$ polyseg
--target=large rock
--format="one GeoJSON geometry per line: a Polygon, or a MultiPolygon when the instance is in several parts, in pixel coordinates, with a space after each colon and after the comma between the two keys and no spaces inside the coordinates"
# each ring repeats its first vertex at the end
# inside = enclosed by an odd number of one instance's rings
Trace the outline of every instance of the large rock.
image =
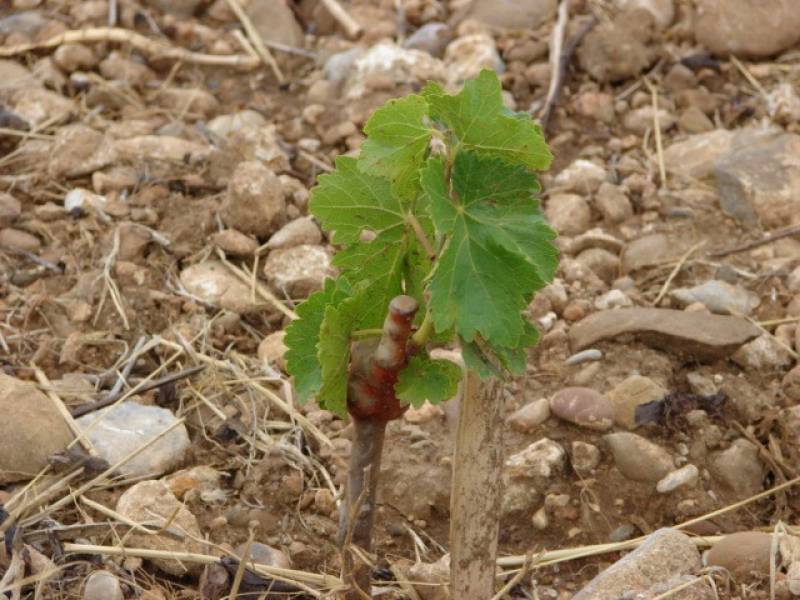
{"type": "Polygon", "coordinates": [[[239,164],[232,175],[227,194],[221,213],[222,218],[227,225],[244,233],[250,233],[260,236],[267,236],[282,226],[285,220],[286,208],[282,185],[275,173],[258,161],[246,161],[239,164]]]}
{"type": "Polygon", "coordinates": [[[180,275],[180,280],[189,293],[197,297],[208,304],[242,314],[255,312],[261,309],[259,303],[252,300],[250,287],[239,279],[219,261],[208,261],[185,268],[180,275]]]}
{"type": "Polygon", "coordinates": [[[51,400],[38,390],[35,385],[4,374],[0,372],[0,420],[0,484],[32,478],[44,467],[48,464],[48,457],[57,452],[63,451],[73,438],[69,428],[51,400]]]}
{"type": "MultiPolygon", "coordinates": [[[[78,425],[82,428],[102,458],[112,465],[151,440],[178,421],[169,409],[152,406],[145,406],[132,401],[126,401],[103,412],[87,414],[77,420],[78,425]]],[[[167,472],[181,463],[190,443],[185,425],[180,424],[169,433],[118,468],[118,473],[127,477],[148,476],[157,476],[167,472]]]]}
{"type": "Polygon", "coordinates": [[[786,134],[770,139],[763,139],[758,143],[731,152],[720,158],[714,170],[721,206],[724,212],[746,223],[755,223],[759,221],[766,227],[780,227],[797,220],[800,213],[800,135],[786,134]]]}
{"type": "Polygon", "coordinates": [[[555,14],[557,6],[557,0],[474,0],[467,11],[467,17],[473,18],[485,24],[496,27],[515,29],[535,29],[552,18],[555,14]]]}
{"type": "Polygon", "coordinates": [[[590,583],[574,596],[572,600],[616,600],[624,595],[639,591],[645,591],[659,583],[665,582],[679,574],[693,573],[701,567],[700,555],[692,540],[686,535],[673,529],[660,529],[652,534],[635,550],[595,577],[590,583]]]}
{"type": "MultiPolygon", "coordinates": [[[[119,497],[115,510],[123,516],[138,523],[162,527],[168,524],[168,531],[177,535],[171,536],[162,534],[156,535],[133,532],[125,539],[128,546],[170,552],[204,553],[205,545],[196,540],[203,539],[196,517],[180,502],[174,496],[165,482],[150,480],[137,483],[119,497]]],[[[165,573],[176,576],[183,576],[189,574],[198,574],[203,565],[166,559],[152,559],[153,564],[165,573]]]]}
{"type": "Polygon", "coordinates": [[[725,55],[733,54],[742,57],[760,58],[776,54],[792,47],[800,40],[800,13],[796,0],[761,0],[757,2],[750,0],[698,0],[694,22],[694,30],[697,41],[716,54],[725,55]]]}
{"type": "Polygon", "coordinates": [[[651,13],[645,10],[624,11],[612,21],[604,22],[596,26],[585,37],[577,52],[580,66],[599,82],[611,82],[620,81],[637,75],[655,61],[656,53],[654,48],[650,43],[653,37],[655,21],[651,13]]]}
{"type": "Polygon", "coordinates": [[[759,336],[761,332],[756,326],[741,318],[730,316],[712,315],[667,309],[647,308],[624,308],[594,313],[571,327],[569,337],[573,352],[590,347],[599,341],[627,334],[633,334],[652,346],[667,351],[701,360],[712,360],[729,356],[744,344],[759,336]]]}

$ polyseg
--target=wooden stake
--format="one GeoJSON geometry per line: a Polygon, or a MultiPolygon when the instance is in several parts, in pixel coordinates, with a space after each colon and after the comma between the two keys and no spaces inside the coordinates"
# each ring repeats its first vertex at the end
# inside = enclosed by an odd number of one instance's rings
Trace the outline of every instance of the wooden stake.
{"type": "Polygon", "coordinates": [[[501,475],[503,464],[503,421],[502,384],[494,378],[482,384],[476,372],[468,370],[464,379],[457,435],[450,510],[451,596],[460,600],[484,600],[494,596],[499,520],[501,505],[501,475]]]}

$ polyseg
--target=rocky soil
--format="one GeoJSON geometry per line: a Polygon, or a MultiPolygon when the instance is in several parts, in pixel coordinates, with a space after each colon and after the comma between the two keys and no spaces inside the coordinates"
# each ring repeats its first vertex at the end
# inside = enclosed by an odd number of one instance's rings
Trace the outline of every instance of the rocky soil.
{"type": "MultiPolygon", "coordinates": [[[[541,116],[552,77],[550,50],[557,19],[557,0],[350,0],[336,19],[323,0],[12,0],[0,7],[0,459],[0,598],[210,599],[266,592],[271,581],[283,582],[266,597],[334,597],[340,561],[332,535],[350,446],[348,423],[313,406],[295,406],[283,359],[283,333],[296,305],[330,276],[333,248],[307,212],[309,190],[337,156],[359,149],[364,121],[375,107],[434,78],[453,89],[485,67],[501,72],[509,107],[541,116]],[[237,576],[237,558],[248,555],[253,569],[237,576]]],[[[528,374],[506,384],[507,431],[500,561],[503,582],[524,569],[506,597],[531,599],[788,598],[800,594],[800,538],[794,536],[800,501],[800,365],[800,13],[793,0],[564,0],[569,6],[564,40],[572,68],[547,125],[555,165],[543,178],[542,202],[563,254],[558,277],[527,309],[543,336],[530,355],[528,374]]],[[[409,412],[389,428],[377,525],[375,594],[382,598],[445,600],[450,467],[458,398],[409,412]]]]}

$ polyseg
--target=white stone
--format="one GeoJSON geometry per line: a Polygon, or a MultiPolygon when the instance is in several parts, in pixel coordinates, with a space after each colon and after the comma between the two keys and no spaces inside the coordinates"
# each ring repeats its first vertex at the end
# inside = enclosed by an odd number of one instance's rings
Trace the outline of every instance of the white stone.
{"type": "Polygon", "coordinates": [[[680,468],[669,473],[657,483],[656,488],[659,493],[665,494],[675,490],[679,487],[693,483],[699,478],[699,469],[694,465],[688,464],[680,468]]]}

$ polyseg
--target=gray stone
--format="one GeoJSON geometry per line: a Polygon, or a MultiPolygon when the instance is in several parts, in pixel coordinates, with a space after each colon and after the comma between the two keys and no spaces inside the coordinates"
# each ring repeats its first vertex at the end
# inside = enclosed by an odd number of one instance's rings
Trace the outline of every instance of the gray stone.
{"type": "Polygon", "coordinates": [[[322,241],[322,233],[312,217],[307,216],[298,218],[288,223],[271,236],[266,245],[268,249],[288,248],[304,244],[319,245],[322,241]]]}
{"type": "Polygon", "coordinates": [[[671,296],[685,305],[699,302],[706,306],[711,312],[719,314],[748,315],[761,303],[758,295],[738,286],[714,279],[690,288],[679,288],[672,291],[671,296]]]}
{"type": "Polygon", "coordinates": [[[790,48],[800,40],[800,15],[795,0],[761,0],[757,3],[750,0],[698,0],[694,22],[694,31],[697,41],[716,54],[726,56],[730,54],[742,57],[759,58],[770,56],[790,48]]]}
{"type": "Polygon", "coordinates": [[[789,366],[792,362],[792,357],[790,353],[790,349],[783,345],[771,334],[765,333],[742,347],[732,356],[733,361],[745,369],[753,371],[773,370],[789,366]]]}
{"type": "Polygon", "coordinates": [[[580,194],[588,194],[593,193],[598,190],[602,183],[606,181],[607,175],[605,169],[591,161],[583,159],[578,159],[557,174],[554,180],[554,185],[560,192],[574,192],[580,194]]]}
{"type": "Polygon", "coordinates": [[[28,87],[20,90],[12,96],[13,106],[13,112],[28,123],[32,128],[47,121],[55,124],[65,121],[70,115],[77,112],[77,107],[74,101],[49,90],[36,87],[28,87]]]}
{"type": "Polygon", "coordinates": [[[502,476],[503,482],[503,514],[509,514],[533,509],[540,500],[549,480],[554,476],[562,472],[566,461],[566,452],[561,445],[547,438],[543,438],[507,458],[502,476]]]}
{"type": "Polygon", "coordinates": [[[639,482],[654,483],[665,477],[674,467],[673,459],[665,449],[641,436],[633,433],[624,432],[607,433],[603,438],[611,450],[617,467],[622,474],[629,479],[639,482]]]}
{"type": "Polygon", "coordinates": [[[205,4],[205,0],[146,0],[144,4],[155,7],[164,12],[179,17],[187,18],[193,16],[201,5],[205,4]]]}
{"type": "Polygon", "coordinates": [[[742,147],[721,157],[716,164],[714,171],[721,207],[725,213],[749,224],[760,222],[767,227],[779,227],[792,222],[800,212],[800,135],[786,134],[777,137],[763,139],[747,147],[742,147]]]}
{"type": "Polygon", "coordinates": [[[482,70],[487,69],[500,73],[505,70],[505,66],[499,54],[493,37],[485,33],[476,33],[457,38],[447,46],[444,59],[447,67],[447,81],[452,85],[458,85],[469,79],[477,77],[482,70]]]}
{"type": "Polygon", "coordinates": [[[681,130],[691,134],[708,132],[714,130],[714,124],[708,116],[699,108],[695,106],[691,106],[682,112],[678,120],[678,124],[681,130]]]}
{"type": "Polygon", "coordinates": [[[760,329],[744,319],[730,316],[712,315],[667,309],[647,308],[623,308],[593,313],[571,327],[569,333],[571,348],[575,351],[594,346],[597,342],[626,334],[634,334],[653,347],[703,361],[712,360],[729,356],[746,343],[761,335],[760,329]]]}
{"type": "MultiPolygon", "coordinates": [[[[141,533],[132,531],[126,539],[128,546],[168,552],[178,552],[203,553],[205,546],[202,542],[203,537],[196,518],[171,492],[167,484],[163,481],[147,480],[138,483],[126,490],[118,499],[116,509],[122,516],[138,523],[154,525],[161,528],[169,523],[168,531],[172,531],[177,537],[160,534],[141,533]]],[[[202,570],[202,565],[170,559],[151,559],[154,566],[166,573],[175,576],[196,575],[202,570]]]]}
{"type": "MultiPolygon", "coordinates": [[[[261,543],[256,542],[251,545],[247,556],[248,564],[253,563],[260,565],[275,567],[286,569],[291,568],[291,562],[286,554],[280,550],[261,543]]],[[[237,556],[241,558],[245,556],[246,544],[241,544],[235,551],[237,556]]]]}
{"type": "Polygon", "coordinates": [[[572,452],[571,457],[571,463],[574,470],[581,476],[589,476],[595,468],[599,465],[600,459],[600,451],[598,447],[592,444],[577,440],[572,442],[571,448],[572,452]]]}
{"type": "Polygon", "coordinates": [[[424,51],[435,57],[441,57],[447,45],[452,38],[453,34],[451,29],[447,24],[438,22],[430,22],[425,24],[417,30],[404,41],[404,48],[424,51]]]}
{"type": "Polygon", "coordinates": [[[591,210],[586,200],[577,194],[555,194],[547,200],[545,214],[549,222],[558,233],[564,235],[573,235],[583,233],[589,228],[591,221],[591,210]]]}
{"type": "Polygon", "coordinates": [[[595,198],[595,205],[600,212],[607,221],[614,224],[622,222],[633,216],[633,209],[629,199],[622,187],[607,182],[603,182],[600,187],[595,198]]]}
{"type": "Polygon", "coordinates": [[[602,248],[588,248],[580,253],[576,258],[577,262],[588,268],[609,286],[617,277],[620,269],[620,260],[616,254],[602,248]]]}
{"type": "Polygon", "coordinates": [[[36,388],[34,384],[0,373],[0,413],[3,417],[0,421],[0,484],[8,483],[32,478],[47,465],[49,456],[57,452],[63,451],[72,440],[73,436],[64,420],[51,400],[36,388]]]}
{"type": "Polygon", "coordinates": [[[117,578],[110,571],[100,570],[90,574],[86,581],[82,597],[85,600],[123,600],[124,597],[121,586],[117,578]]]}
{"type": "Polygon", "coordinates": [[[580,66],[599,82],[616,82],[635,76],[648,67],[655,59],[656,53],[650,43],[653,37],[655,21],[651,13],[644,10],[624,11],[612,20],[600,23],[587,34],[577,52],[580,66]]]}
{"type": "Polygon", "coordinates": [[[764,466],[759,456],[759,449],[749,441],[743,438],[738,438],[726,449],[712,454],[709,458],[709,469],[713,476],[739,500],[753,495],[763,490],[764,466]]]}
{"type": "Polygon", "coordinates": [[[212,237],[213,243],[227,254],[235,256],[251,256],[255,254],[259,247],[258,241],[234,229],[227,229],[216,233],[212,237]]]}
{"type": "Polygon", "coordinates": [[[305,35],[295,17],[289,2],[285,0],[249,0],[246,4],[246,12],[256,30],[262,39],[298,48],[305,47],[305,35]]]}
{"type": "Polygon", "coordinates": [[[553,414],[562,419],[579,426],[594,430],[603,431],[610,429],[613,424],[614,412],[613,406],[607,397],[593,389],[580,387],[569,387],[559,390],[550,400],[550,407],[553,414]]]}
{"type": "Polygon", "coordinates": [[[690,537],[673,529],[660,529],[652,534],[635,550],[595,577],[590,583],[574,596],[572,600],[616,600],[625,594],[638,591],[645,591],[654,585],[669,580],[677,574],[686,574],[693,573],[701,567],[700,554],[690,537]]]}
{"type": "Polygon", "coordinates": [[[627,112],[623,120],[624,126],[630,131],[639,135],[644,135],[648,129],[653,130],[655,126],[655,116],[658,115],[659,129],[665,131],[672,127],[676,121],[675,116],[661,107],[655,112],[652,106],[644,106],[627,112]]]}
{"type": "MultiPolygon", "coordinates": [[[[109,409],[85,415],[76,420],[97,450],[100,456],[112,465],[143,445],[177,422],[177,418],[167,409],[154,406],[145,406],[132,401],[125,401],[109,409]]],[[[180,424],[176,428],[120,467],[118,473],[127,477],[146,476],[157,476],[165,473],[181,463],[190,443],[185,425],[180,424]]]]}

